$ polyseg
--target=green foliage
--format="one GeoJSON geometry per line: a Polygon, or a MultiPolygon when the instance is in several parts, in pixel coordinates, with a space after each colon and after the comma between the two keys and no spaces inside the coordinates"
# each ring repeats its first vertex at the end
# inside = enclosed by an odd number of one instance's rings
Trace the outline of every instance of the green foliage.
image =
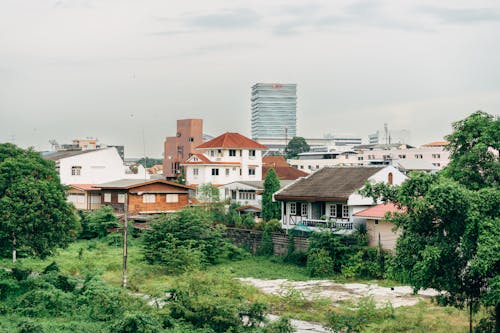
{"type": "Polygon", "coordinates": [[[467,187],[474,190],[486,187],[498,188],[500,185],[500,164],[499,160],[500,140],[500,119],[482,111],[477,111],[468,117],[460,121],[453,123],[454,132],[446,137],[449,142],[448,148],[450,151],[450,162],[445,171],[448,176],[467,187]]]}
{"type": "Polygon", "coordinates": [[[264,230],[262,236],[262,241],[261,246],[257,251],[257,255],[268,256],[270,256],[274,254],[274,249],[272,237],[269,231],[268,230],[264,230]]]}
{"type": "Polygon", "coordinates": [[[163,331],[163,328],[160,322],[153,316],[146,313],[138,312],[134,313],[126,314],[124,318],[120,320],[111,327],[110,333],[158,333],[163,331]]]}
{"type": "Polygon", "coordinates": [[[121,226],[118,222],[117,218],[114,214],[112,208],[108,206],[104,206],[96,210],[84,213],[81,220],[82,230],[78,238],[89,239],[99,237],[104,237],[109,233],[105,230],[112,228],[117,228],[121,226]]]}
{"type": "Polygon", "coordinates": [[[53,162],[45,160],[37,153],[32,150],[23,150],[11,144],[0,144],[0,255],[6,255],[9,251],[18,250],[21,255],[39,256],[43,257],[48,255],[56,248],[65,246],[74,239],[78,225],[76,217],[70,204],[67,203],[65,196],[65,188],[61,185],[53,162]]]}
{"type": "Polygon", "coordinates": [[[271,168],[267,173],[264,183],[264,191],[262,195],[262,218],[267,221],[274,219],[281,219],[280,202],[274,202],[272,197],[274,193],[280,189],[280,182],[275,170],[271,168]]]}
{"type": "Polygon", "coordinates": [[[331,312],[329,327],[335,331],[340,331],[348,333],[359,332],[364,332],[368,325],[373,322],[381,322],[394,317],[394,309],[389,302],[383,309],[377,309],[374,301],[372,297],[362,298],[354,307],[344,309],[344,313],[331,312]]]}
{"type": "Polygon", "coordinates": [[[18,325],[19,331],[17,332],[22,333],[44,333],[43,327],[31,320],[24,320],[18,325]]]}
{"type": "Polygon", "coordinates": [[[150,168],[154,166],[155,165],[161,165],[163,164],[163,160],[159,158],[143,157],[144,158],[140,158],[136,163],[141,165],[146,168],[150,168]]]}
{"type": "Polygon", "coordinates": [[[331,275],[333,272],[333,261],[328,252],[324,249],[316,249],[308,253],[307,260],[307,268],[311,277],[325,277],[331,275]]]}
{"type": "Polygon", "coordinates": [[[251,325],[256,326],[263,320],[264,312],[266,308],[263,304],[257,303],[248,303],[242,298],[243,290],[241,284],[232,278],[223,275],[194,273],[190,273],[181,277],[169,291],[170,295],[168,302],[169,302],[171,316],[177,320],[183,320],[188,323],[192,324],[195,328],[201,328],[208,327],[217,332],[235,331],[242,326],[242,319],[244,316],[248,317],[248,321],[251,325]]]}
{"type": "Polygon", "coordinates": [[[198,191],[198,195],[201,201],[204,202],[209,203],[218,202],[220,199],[219,188],[215,186],[210,183],[206,183],[208,184],[203,184],[199,185],[197,191],[198,191]]]}
{"type": "Polygon", "coordinates": [[[145,258],[150,263],[158,263],[164,265],[169,271],[178,273],[207,264],[211,265],[218,263],[221,259],[226,257],[228,248],[230,245],[228,241],[224,236],[224,231],[221,225],[212,226],[208,219],[209,215],[206,211],[189,208],[172,215],[166,216],[156,219],[152,225],[152,229],[145,234],[144,242],[145,248],[145,258]]]}
{"type": "Polygon", "coordinates": [[[342,241],[342,237],[338,235],[333,234],[329,232],[322,232],[318,233],[313,233],[309,239],[309,248],[308,252],[313,253],[319,250],[325,250],[326,252],[332,260],[332,269],[334,273],[340,273],[342,269],[342,266],[346,265],[349,261],[349,256],[353,251],[355,247],[349,247],[342,241]]]}
{"type": "Polygon", "coordinates": [[[292,159],[297,157],[299,153],[305,152],[309,152],[310,148],[306,141],[303,137],[293,137],[288,143],[288,144],[286,148],[286,158],[288,159],[292,159]]]}

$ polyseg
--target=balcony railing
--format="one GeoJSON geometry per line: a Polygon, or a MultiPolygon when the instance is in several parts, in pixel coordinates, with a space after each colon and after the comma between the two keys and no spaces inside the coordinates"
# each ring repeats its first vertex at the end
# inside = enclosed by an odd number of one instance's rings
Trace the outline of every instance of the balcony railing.
{"type": "Polygon", "coordinates": [[[297,216],[291,216],[287,215],[283,217],[283,225],[288,225],[292,227],[299,224],[309,227],[320,229],[325,229],[336,230],[340,229],[353,230],[354,228],[354,223],[347,218],[331,218],[328,220],[314,219],[305,217],[297,216]]]}

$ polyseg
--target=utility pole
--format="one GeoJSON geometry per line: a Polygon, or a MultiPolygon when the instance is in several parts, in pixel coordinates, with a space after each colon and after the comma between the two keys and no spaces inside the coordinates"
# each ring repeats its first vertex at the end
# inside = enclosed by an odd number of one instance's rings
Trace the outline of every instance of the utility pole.
{"type": "Polygon", "coordinates": [[[125,193],[125,200],[124,215],[123,236],[123,270],[122,287],[126,288],[127,286],[127,249],[127,239],[128,217],[128,193],[125,193]]]}
{"type": "Polygon", "coordinates": [[[285,126],[285,157],[286,159],[288,148],[288,128],[289,127],[285,126]]]}

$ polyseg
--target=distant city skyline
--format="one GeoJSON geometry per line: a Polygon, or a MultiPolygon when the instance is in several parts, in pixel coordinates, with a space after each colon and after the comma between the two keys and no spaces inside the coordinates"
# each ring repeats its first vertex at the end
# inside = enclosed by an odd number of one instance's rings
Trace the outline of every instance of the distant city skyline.
{"type": "Polygon", "coordinates": [[[464,118],[476,110],[498,115],[500,108],[500,46],[498,32],[500,25],[500,2],[491,0],[434,2],[430,0],[396,1],[258,0],[168,1],[156,0],[138,1],[54,0],[27,1],[5,0],[0,6],[0,142],[12,141],[22,147],[32,146],[40,150],[50,149],[50,138],[62,143],[91,136],[111,145],[124,145],[127,157],[162,156],[164,138],[176,132],[176,119],[203,118],[205,132],[216,136],[227,131],[238,132],[251,138],[250,105],[250,87],[257,82],[296,82],[299,88],[297,110],[297,136],[322,137],[325,133],[357,135],[365,139],[388,122],[390,128],[409,130],[414,145],[440,140],[451,131],[451,123],[464,118]]]}

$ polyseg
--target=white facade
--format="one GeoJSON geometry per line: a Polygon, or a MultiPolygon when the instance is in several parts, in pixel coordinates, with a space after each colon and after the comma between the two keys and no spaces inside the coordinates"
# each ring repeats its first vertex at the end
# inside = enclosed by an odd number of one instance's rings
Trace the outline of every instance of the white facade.
{"type": "Polygon", "coordinates": [[[203,149],[203,153],[193,155],[182,165],[185,167],[186,183],[189,185],[197,185],[210,183],[216,185],[222,185],[238,181],[254,181],[262,179],[262,151],[259,149],[235,148],[226,148],[222,149],[203,149]]]}
{"type": "MultiPolygon", "coordinates": [[[[292,159],[288,161],[291,166],[303,171],[310,173],[326,166],[361,166],[387,164],[396,165],[398,161],[407,160],[422,160],[428,162],[438,170],[442,169],[448,165],[450,152],[441,147],[422,147],[418,148],[412,148],[392,149],[388,150],[384,149],[363,150],[333,153],[325,154],[330,156],[327,158],[308,158],[306,153],[303,159],[292,159]]],[[[316,155],[322,155],[319,151],[316,155]]]]}
{"type": "Polygon", "coordinates": [[[262,188],[243,183],[237,182],[233,182],[228,184],[221,186],[220,191],[221,199],[224,201],[228,199],[232,202],[238,203],[242,206],[247,206],[247,205],[256,207],[261,208],[262,202],[262,195],[256,193],[264,191],[262,188]]]}
{"type": "MultiPolygon", "coordinates": [[[[342,202],[334,202],[294,200],[288,199],[282,202],[282,212],[286,212],[281,219],[283,229],[292,229],[298,225],[303,225],[315,230],[321,230],[325,228],[334,230],[339,229],[344,229],[350,232],[354,230],[357,224],[365,223],[366,219],[362,218],[353,217],[354,214],[367,208],[374,205],[373,199],[362,196],[357,193],[358,188],[350,194],[346,201],[342,202]],[[320,219],[325,216],[327,219],[320,219]]],[[[371,183],[390,183],[394,185],[399,185],[405,181],[407,177],[393,166],[386,166],[366,180],[371,183]]],[[[280,193],[280,189],[275,195],[280,193]]],[[[332,184],[332,188],[336,185],[332,184]]]]}
{"type": "Polygon", "coordinates": [[[67,157],[63,157],[55,161],[58,169],[61,183],[66,185],[73,184],[97,184],[125,178],[140,179],[150,179],[143,167],[137,174],[130,174],[126,173],[123,161],[114,147],[105,149],[86,151],[84,153],[67,157]]]}

